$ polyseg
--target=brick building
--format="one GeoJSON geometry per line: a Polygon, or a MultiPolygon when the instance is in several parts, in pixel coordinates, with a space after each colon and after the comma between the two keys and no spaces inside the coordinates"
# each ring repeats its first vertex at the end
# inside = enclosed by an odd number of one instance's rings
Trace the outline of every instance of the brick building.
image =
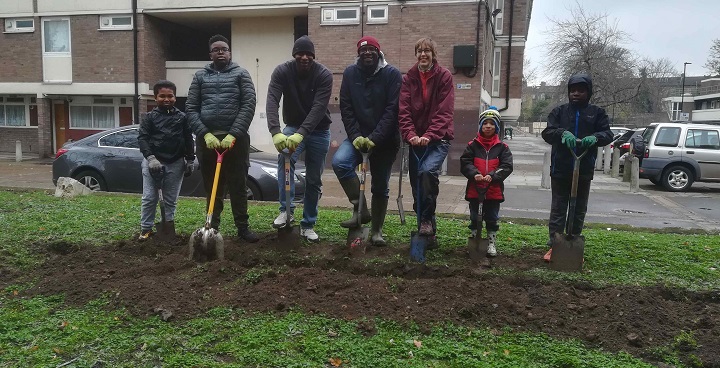
{"type": "Polygon", "coordinates": [[[8,0],[0,3],[4,32],[0,34],[0,43],[6,52],[0,54],[0,151],[13,151],[17,140],[22,140],[24,150],[49,156],[68,139],[78,139],[100,130],[133,123],[137,111],[146,111],[153,106],[151,87],[159,79],[171,79],[178,85],[179,103],[183,105],[193,73],[208,62],[207,39],[218,32],[229,37],[234,60],[249,71],[256,85],[258,104],[250,134],[256,147],[263,149],[273,149],[265,119],[265,98],[270,74],[276,65],[288,59],[295,38],[307,33],[315,43],[317,60],[330,68],[335,77],[331,106],[334,123],[331,127],[334,140],[339,143],[345,136],[339,116],[338,96],[343,70],[356,56],[355,44],[364,34],[377,37],[388,61],[404,72],[415,64],[414,42],[421,37],[429,36],[438,43],[438,62],[453,72],[456,89],[455,117],[456,139],[448,159],[448,172],[456,173],[459,154],[477,130],[477,115],[491,104],[501,109],[504,121],[516,121],[520,114],[522,63],[533,0],[402,0],[398,1],[238,0],[208,0],[201,3],[190,0],[118,0],[111,2],[84,0],[61,2],[49,0],[8,0]]]}

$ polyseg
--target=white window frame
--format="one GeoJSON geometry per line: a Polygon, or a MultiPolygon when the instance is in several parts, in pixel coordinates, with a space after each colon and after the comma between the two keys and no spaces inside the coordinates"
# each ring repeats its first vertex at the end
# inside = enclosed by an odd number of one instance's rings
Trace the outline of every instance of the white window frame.
{"type": "Polygon", "coordinates": [[[2,124],[0,128],[37,128],[37,126],[30,126],[30,109],[31,105],[34,105],[29,97],[19,97],[23,98],[23,102],[18,102],[14,101],[10,102],[7,101],[8,98],[19,98],[16,96],[4,96],[0,95],[0,112],[2,124]],[[7,125],[7,119],[5,107],[6,105],[15,106],[24,106],[25,124],[20,126],[15,126],[7,125]]]}
{"type": "Polygon", "coordinates": [[[388,5],[368,5],[366,8],[367,24],[387,24],[389,19],[389,10],[388,5]],[[384,10],[384,17],[372,17],[372,10],[384,10]]]}
{"type": "Polygon", "coordinates": [[[113,15],[99,15],[99,30],[133,30],[133,22],[132,15],[128,14],[117,14],[113,15]],[[116,25],[113,24],[115,18],[130,18],[130,24],[116,25]]]}
{"type": "Polygon", "coordinates": [[[495,34],[498,35],[502,35],[503,33],[503,21],[505,9],[504,4],[504,0],[496,0],[494,9],[491,9],[492,12],[496,9],[500,9],[502,11],[496,15],[494,20],[495,34]]]}
{"type": "Polygon", "coordinates": [[[74,130],[96,130],[100,131],[110,129],[119,126],[120,119],[119,112],[119,107],[127,105],[120,104],[120,97],[104,97],[94,96],[92,97],[82,96],[74,99],[69,104],[69,129],[74,130]],[[94,107],[113,107],[113,125],[110,127],[99,127],[95,126],[94,111],[94,107]],[[91,107],[91,127],[79,127],[74,125],[72,111],[73,107],[91,107]],[[102,102],[97,102],[98,98],[102,100],[108,99],[113,101],[108,103],[102,102]]]}
{"type": "Polygon", "coordinates": [[[50,56],[56,55],[57,56],[70,56],[72,52],[72,32],[70,20],[69,18],[47,18],[42,20],[42,27],[41,31],[42,35],[42,44],[41,44],[43,55],[50,56]],[[63,21],[67,23],[68,27],[68,50],[65,52],[50,52],[46,51],[45,38],[45,23],[50,21],[63,21]]]}
{"type": "Polygon", "coordinates": [[[35,23],[33,18],[5,18],[5,33],[31,33],[35,31],[35,23]],[[16,23],[20,21],[28,21],[32,22],[32,26],[28,27],[18,27],[16,23]]]}
{"type": "Polygon", "coordinates": [[[357,6],[352,7],[325,7],[321,8],[321,25],[336,25],[359,24],[360,22],[361,9],[357,6]],[[348,10],[354,10],[356,15],[355,18],[349,19],[338,19],[337,16],[338,11],[345,11],[348,10]]]}
{"type": "Polygon", "coordinates": [[[500,47],[496,47],[493,52],[492,84],[491,89],[491,95],[494,97],[500,97],[500,85],[501,79],[500,77],[502,69],[502,53],[500,47]]]}

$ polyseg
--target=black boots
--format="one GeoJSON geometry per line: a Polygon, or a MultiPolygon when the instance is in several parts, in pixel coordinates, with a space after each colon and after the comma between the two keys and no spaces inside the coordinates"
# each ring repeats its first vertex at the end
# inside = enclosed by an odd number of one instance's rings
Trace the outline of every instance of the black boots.
{"type": "MultiPolygon", "coordinates": [[[[353,177],[353,178],[339,181],[349,200],[354,206],[353,214],[351,218],[345,221],[341,222],[341,226],[345,228],[354,228],[358,227],[358,208],[360,195],[360,182],[358,177],[353,177]]],[[[364,200],[364,204],[361,216],[361,221],[363,225],[371,221],[371,215],[368,209],[368,204],[366,200],[364,200]]]]}
{"type": "Polygon", "coordinates": [[[370,237],[371,244],[375,246],[387,246],[386,242],[383,237],[382,230],[384,223],[387,210],[388,198],[382,197],[378,197],[373,195],[372,200],[371,213],[372,221],[370,237]]]}

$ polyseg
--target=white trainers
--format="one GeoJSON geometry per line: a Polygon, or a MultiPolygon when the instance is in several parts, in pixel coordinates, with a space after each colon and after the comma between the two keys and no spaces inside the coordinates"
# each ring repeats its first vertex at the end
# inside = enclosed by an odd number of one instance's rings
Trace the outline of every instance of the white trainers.
{"type": "Polygon", "coordinates": [[[496,236],[497,238],[496,232],[488,232],[488,244],[487,255],[491,257],[493,257],[497,256],[496,245],[496,236]]]}
{"type": "MultiPolygon", "coordinates": [[[[272,227],[278,229],[276,228],[281,228],[286,226],[287,222],[287,212],[281,212],[276,218],[273,222],[272,227]]],[[[290,216],[289,222],[293,222],[294,221],[294,217],[291,213],[290,216]]]]}
{"type": "Polygon", "coordinates": [[[306,239],[307,240],[313,242],[317,242],[319,241],[319,237],[315,231],[311,228],[307,229],[301,229],[300,235],[306,239]]]}
{"type": "Polygon", "coordinates": [[[471,234],[470,237],[475,238],[477,234],[477,230],[476,229],[472,229],[474,230],[471,230],[471,234]]]}

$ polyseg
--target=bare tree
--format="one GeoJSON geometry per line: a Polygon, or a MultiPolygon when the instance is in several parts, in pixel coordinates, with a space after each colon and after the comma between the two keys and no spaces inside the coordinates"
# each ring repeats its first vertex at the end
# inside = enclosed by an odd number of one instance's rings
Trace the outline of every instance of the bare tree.
{"type": "Polygon", "coordinates": [[[538,72],[538,66],[532,65],[532,61],[525,56],[523,64],[523,85],[533,85],[535,84],[538,72]]]}
{"type": "Polygon", "coordinates": [[[711,74],[716,75],[720,75],[720,39],[714,39],[712,43],[707,61],[704,66],[709,70],[711,74]]]}

